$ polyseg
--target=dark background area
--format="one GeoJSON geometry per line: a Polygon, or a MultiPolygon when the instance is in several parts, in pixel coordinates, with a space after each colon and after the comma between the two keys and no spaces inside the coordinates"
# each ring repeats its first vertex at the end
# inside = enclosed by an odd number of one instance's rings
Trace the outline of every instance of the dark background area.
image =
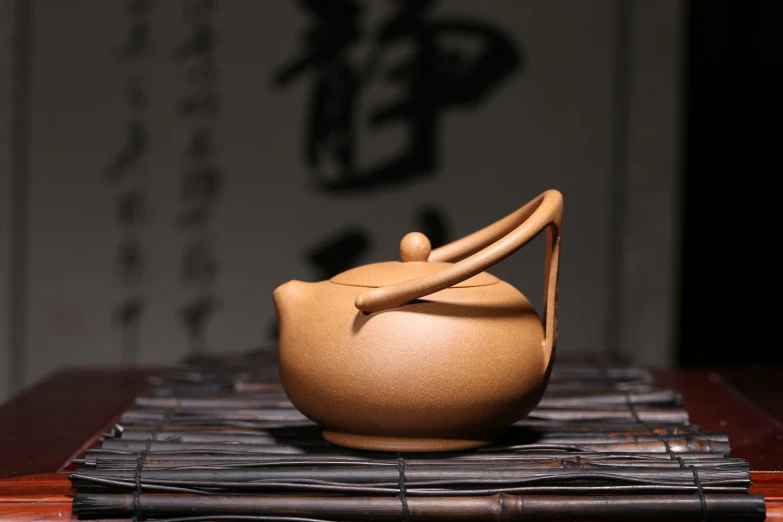
{"type": "Polygon", "coordinates": [[[777,211],[781,204],[777,180],[783,169],[783,1],[692,0],[688,6],[686,36],[682,210],[683,222],[682,232],[678,361],[681,365],[770,363],[783,364],[783,354],[775,333],[779,323],[775,286],[778,243],[777,211]]]}

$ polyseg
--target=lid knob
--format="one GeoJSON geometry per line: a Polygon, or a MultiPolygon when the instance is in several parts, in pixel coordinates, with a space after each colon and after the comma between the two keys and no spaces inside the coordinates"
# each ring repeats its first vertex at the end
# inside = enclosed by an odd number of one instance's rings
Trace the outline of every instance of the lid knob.
{"type": "Polygon", "coordinates": [[[431,244],[428,238],[423,234],[419,232],[412,232],[405,235],[401,241],[400,246],[400,254],[403,262],[427,262],[431,251],[431,244]]]}

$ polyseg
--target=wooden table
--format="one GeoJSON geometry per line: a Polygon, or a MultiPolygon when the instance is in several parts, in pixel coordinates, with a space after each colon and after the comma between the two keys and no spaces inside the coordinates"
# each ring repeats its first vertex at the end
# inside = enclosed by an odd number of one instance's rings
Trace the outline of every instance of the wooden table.
{"type": "MultiPolygon", "coordinates": [[[[145,388],[148,376],[158,372],[155,368],[116,369],[74,368],[59,372],[0,407],[0,520],[77,520],[71,513],[72,492],[67,476],[70,460],[96,441],[97,437],[112,425],[137,394],[145,388]]],[[[742,367],[657,372],[660,382],[680,392],[693,421],[706,431],[723,431],[728,433],[733,455],[747,460],[751,466],[753,485],[750,492],[764,494],[767,500],[767,520],[783,520],[783,368],[742,367]]]]}

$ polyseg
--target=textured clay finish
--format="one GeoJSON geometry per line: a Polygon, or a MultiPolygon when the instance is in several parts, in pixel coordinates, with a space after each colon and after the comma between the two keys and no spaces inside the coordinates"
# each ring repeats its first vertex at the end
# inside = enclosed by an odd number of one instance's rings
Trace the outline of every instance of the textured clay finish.
{"type": "Polygon", "coordinates": [[[420,233],[407,234],[400,245],[402,262],[370,264],[318,283],[289,282],[275,289],[274,300],[279,322],[279,365],[281,382],[290,400],[303,414],[324,428],[324,438],[338,445],[368,450],[418,452],[449,451],[478,447],[490,443],[503,428],[525,416],[539,401],[547,385],[556,343],[556,309],[562,201],[560,192],[550,190],[493,225],[431,252],[428,239],[420,233]],[[546,254],[544,319],[543,323],[530,303],[517,289],[484,271],[526,244],[545,228],[548,232],[546,254]],[[457,263],[447,262],[477,252],[457,263]]]}

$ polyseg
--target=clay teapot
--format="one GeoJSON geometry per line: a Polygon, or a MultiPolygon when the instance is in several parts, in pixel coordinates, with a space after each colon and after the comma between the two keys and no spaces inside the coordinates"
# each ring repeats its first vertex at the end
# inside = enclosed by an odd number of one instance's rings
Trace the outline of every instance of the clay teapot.
{"type": "Polygon", "coordinates": [[[560,192],[551,189],[492,225],[432,251],[428,240],[422,233],[408,233],[400,244],[401,262],[385,262],[353,268],[326,281],[314,283],[291,281],[278,287],[273,294],[279,327],[279,369],[282,386],[295,407],[323,428],[323,437],[336,445],[367,450],[412,452],[452,451],[479,447],[492,442],[503,429],[526,415],[538,404],[548,383],[557,335],[557,288],[563,200],[560,192]],[[548,228],[545,276],[544,321],[521,292],[485,271],[529,242],[544,228],[548,228]],[[458,262],[449,262],[474,253],[458,262]]]}

